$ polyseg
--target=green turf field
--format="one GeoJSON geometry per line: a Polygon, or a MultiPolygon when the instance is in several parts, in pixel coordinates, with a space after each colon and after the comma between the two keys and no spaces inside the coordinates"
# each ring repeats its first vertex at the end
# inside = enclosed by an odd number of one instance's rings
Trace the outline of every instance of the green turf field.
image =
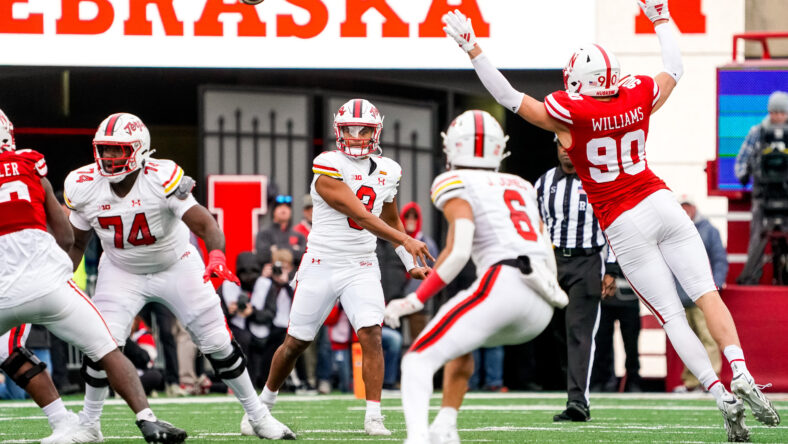
{"type": "MultiPolygon", "coordinates": [[[[578,424],[553,424],[552,415],[563,408],[565,393],[523,393],[493,394],[471,393],[459,415],[460,436],[464,442],[519,443],[655,443],[672,442],[695,443],[722,442],[726,440],[721,418],[711,397],[684,395],[644,394],[639,396],[617,395],[592,395],[592,422],[578,424]]],[[[318,441],[327,443],[368,442],[402,442],[405,437],[403,412],[397,395],[384,396],[383,407],[387,425],[395,434],[385,439],[368,437],[363,432],[364,403],[345,395],[317,396],[295,396],[281,395],[274,411],[275,416],[290,426],[302,441],[318,441]]],[[[233,397],[197,397],[193,398],[160,398],[152,400],[153,408],[158,416],[186,429],[189,434],[188,442],[254,442],[256,438],[239,436],[239,424],[243,410],[233,397]]],[[[48,435],[49,429],[43,413],[30,402],[0,402],[0,443],[27,443],[48,435]]],[[[143,442],[133,422],[134,417],[122,402],[112,399],[105,408],[101,424],[105,439],[109,443],[143,442]]],[[[788,426],[769,428],[757,424],[748,414],[747,422],[751,425],[753,442],[788,443],[788,426]]],[[[784,419],[788,413],[788,395],[771,395],[784,419]]],[[[78,410],[82,400],[66,401],[71,410],[78,410]]],[[[431,402],[434,408],[440,404],[436,395],[431,402]]]]}

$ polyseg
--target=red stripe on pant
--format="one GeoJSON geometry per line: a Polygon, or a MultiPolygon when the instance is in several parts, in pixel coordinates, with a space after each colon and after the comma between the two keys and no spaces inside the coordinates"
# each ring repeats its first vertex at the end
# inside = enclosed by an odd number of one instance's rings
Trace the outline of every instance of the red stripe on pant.
{"type": "Polygon", "coordinates": [[[15,348],[22,346],[22,341],[26,324],[22,324],[21,326],[13,328],[9,331],[8,351],[9,355],[12,353],[15,348]]]}
{"type": "Polygon", "coordinates": [[[92,302],[82,290],[71,280],[68,281],[69,286],[83,298],[93,309],[98,315],[107,330],[109,334],[111,339],[117,344],[111,332],[99,310],[98,310],[92,302]]]}
{"type": "Polygon", "coordinates": [[[451,309],[430,331],[425,334],[411,346],[410,351],[419,352],[424,350],[437,342],[451,327],[455,323],[466,313],[475,307],[487,297],[493,287],[499,273],[501,265],[497,265],[490,268],[485,274],[480,282],[479,286],[475,292],[451,309]]]}

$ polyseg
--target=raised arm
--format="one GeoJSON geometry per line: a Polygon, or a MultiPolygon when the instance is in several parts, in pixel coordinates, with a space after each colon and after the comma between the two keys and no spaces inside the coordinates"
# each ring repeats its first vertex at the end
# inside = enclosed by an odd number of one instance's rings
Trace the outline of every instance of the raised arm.
{"type": "Polygon", "coordinates": [[[443,28],[447,35],[453,38],[468,55],[477,74],[482,83],[499,104],[503,106],[508,110],[516,113],[530,123],[541,128],[558,134],[563,133],[569,134],[568,129],[548,115],[541,101],[515,89],[501,73],[490,61],[482,51],[476,40],[471,21],[460,12],[456,10],[443,15],[443,22],[447,25],[443,28]]]}
{"type": "Polygon", "coordinates": [[[675,34],[669,25],[670,18],[667,0],[635,0],[652,23],[660,43],[664,70],[654,77],[655,81],[660,89],[660,98],[652,109],[652,114],[656,112],[665,102],[671,94],[677,83],[683,74],[683,63],[675,34]]]}

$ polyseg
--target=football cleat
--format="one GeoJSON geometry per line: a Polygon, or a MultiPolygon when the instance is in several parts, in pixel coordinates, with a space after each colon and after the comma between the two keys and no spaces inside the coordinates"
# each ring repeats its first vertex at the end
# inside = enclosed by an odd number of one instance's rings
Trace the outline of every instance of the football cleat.
{"type": "Polygon", "coordinates": [[[431,444],[460,444],[460,440],[456,425],[434,423],[429,426],[429,435],[431,444]]]}
{"type": "Polygon", "coordinates": [[[260,438],[272,439],[295,440],[297,436],[290,429],[272,416],[270,412],[255,422],[250,421],[247,414],[244,414],[241,424],[241,434],[245,436],[256,436],[260,438]]]}
{"type": "Polygon", "coordinates": [[[384,416],[374,416],[366,417],[364,423],[365,433],[370,436],[387,436],[391,435],[391,431],[386,428],[383,422],[384,416]]]}
{"type": "Polygon", "coordinates": [[[727,434],[728,442],[749,442],[750,432],[744,421],[745,413],[745,407],[743,402],[729,393],[726,393],[721,399],[717,400],[717,404],[722,414],[724,420],[724,424],[727,434]]]}
{"type": "Polygon", "coordinates": [[[51,435],[41,440],[41,444],[54,444],[69,443],[73,441],[67,439],[68,432],[73,428],[79,426],[79,419],[78,415],[68,410],[66,416],[51,424],[53,432],[51,435]]]}
{"type": "Polygon", "coordinates": [[[570,421],[573,422],[585,422],[590,420],[590,412],[589,408],[580,402],[576,401],[569,401],[567,404],[567,408],[562,412],[553,417],[554,422],[570,421]]]}
{"type": "Polygon", "coordinates": [[[146,442],[151,443],[176,444],[181,443],[186,439],[187,434],[184,430],[180,429],[165,421],[158,420],[156,421],[138,420],[136,423],[143,435],[146,442]]]}
{"type": "Polygon", "coordinates": [[[780,416],[771,402],[760,390],[771,386],[771,384],[763,385],[758,385],[749,377],[743,373],[740,373],[731,380],[731,388],[734,394],[748,404],[756,420],[768,426],[774,427],[780,423],[780,416]]]}

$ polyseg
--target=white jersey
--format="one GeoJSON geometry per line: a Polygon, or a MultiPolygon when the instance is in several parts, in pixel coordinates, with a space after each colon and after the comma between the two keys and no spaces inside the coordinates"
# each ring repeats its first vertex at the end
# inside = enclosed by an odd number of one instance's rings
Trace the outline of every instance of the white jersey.
{"type": "Polygon", "coordinates": [[[472,258],[478,270],[482,273],[500,260],[516,258],[523,255],[544,260],[549,253],[540,231],[540,219],[535,189],[528,181],[514,175],[482,170],[459,169],[445,172],[434,179],[431,189],[431,200],[440,211],[451,198],[460,198],[470,203],[474,216],[475,230],[472,248],[472,258]]]}
{"type": "Polygon", "coordinates": [[[313,203],[313,225],[307,242],[307,252],[336,256],[354,256],[375,255],[377,237],[360,227],[355,221],[328,205],[316,191],[315,182],[321,174],[344,182],[362,202],[369,212],[377,216],[381,214],[383,204],[391,202],[395,199],[402,173],[401,168],[395,161],[381,156],[370,156],[365,159],[355,159],[337,150],[322,153],[315,158],[313,164],[314,176],[310,190],[313,203]]]}
{"type": "Polygon", "coordinates": [[[91,164],[71,172],[66,179],[64,195],[66,204],[71,210],[70,221],[76,228],[86,231],[93,229],[99,237],[106,257],[114,264],[126,271],[135,274],[147,274],[165,270],[178,260],[189,248],[189,230],[181,218],[186,211],[198,203],[190,193],[185,199],[180,199],[174,195],[184,175],[183,171],[174,161],[159,159],[148,159],[140,172],[130,192],[124,197],[118,197],[111,189],[109,180],[98,172],[97,165],[91,164]]]}

